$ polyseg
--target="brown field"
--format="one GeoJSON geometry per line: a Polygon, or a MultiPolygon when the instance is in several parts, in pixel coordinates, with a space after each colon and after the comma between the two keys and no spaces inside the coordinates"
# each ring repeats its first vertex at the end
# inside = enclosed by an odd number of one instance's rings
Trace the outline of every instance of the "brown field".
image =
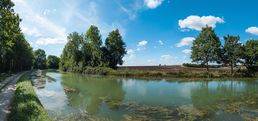
{"type": "MultiPolygon", "coordinates": [[[[185,67],[181,65],[169,65],[165,66],[120,66],[119,65],[118,70],[133,70],[150,71],[154,71],[171,72],[175,72],[182,71],[186,72],[197,71],[206,71],[206,68],[202,68],[190,67],[185,67]]],[[[210,68],[208,69],[212,72],[218,71],[216,72],[230,72],[230,68],[226,67],[222,67],[220,68],[210,68]]],[[[237,70],[236,68],[235,71],[237,70]]]]}

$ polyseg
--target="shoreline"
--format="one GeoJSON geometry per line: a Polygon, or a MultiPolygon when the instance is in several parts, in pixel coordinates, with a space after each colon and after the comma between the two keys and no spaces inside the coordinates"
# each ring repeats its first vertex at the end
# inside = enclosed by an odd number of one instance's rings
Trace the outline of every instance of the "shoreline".
{"type": "Polygon", "coordinates": [[[258,73],[257,73],[252,76],[245,75],[247,74],[243,72],[239,72],[235,73],[232,77],[231,73],[227,72],[211,72],[209,73],[205,71],[195,72],[185,72],[181,71],[175,72],[169,72],[155,71],[151,71],[131,70],[114,70],[109,68],[101,67],[96,67],[98,68],[93,68],[86,70],[83,72],[73,72],[69,71],[55,70],[57,71],[67,73],[73,73],[85,75],[101,76],[120,77],[126,78],[149,79],[155,79],[162,80],[166,79],[167,80],[176,79],[180,79],[192,81],[200,79],[205,80],[214,80],[212,79],[225,80],[230,79],[239,80],[243,79],[252,80],[258,79],[258,73]]]}

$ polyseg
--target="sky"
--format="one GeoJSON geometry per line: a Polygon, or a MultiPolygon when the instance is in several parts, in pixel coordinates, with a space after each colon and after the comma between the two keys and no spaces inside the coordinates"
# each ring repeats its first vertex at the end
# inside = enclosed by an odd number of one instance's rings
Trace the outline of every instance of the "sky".
{"type": "Polygon", "coordinates": [[[175,65],[185,63],[190,63],[191,48],[193,40],[197,37],[202,27],[207,25],[213,27],[218,36],[221,40],[222,44],[224,43],[223,36],[228,35],[240,35],[242,44],[249,39],[258,39],[258,0],[169,0],[12,0],[15,4],[14,10],[18,13],[22,20],[21,24],[21,28],[26,38],[34,49],[44,49],[47,55],[53,55],[60,56],[67,41],[66,37],[70,33],[75,31],[84,34],[91,25],[97,25],[102,35],[102,41],[104,42],[109,32],[117,28],[121,33],[126,44],[127,53],[123,59],[125,65],[129,66],[146,65],[156,65],[160,64],[171,65],[175,65]]]}

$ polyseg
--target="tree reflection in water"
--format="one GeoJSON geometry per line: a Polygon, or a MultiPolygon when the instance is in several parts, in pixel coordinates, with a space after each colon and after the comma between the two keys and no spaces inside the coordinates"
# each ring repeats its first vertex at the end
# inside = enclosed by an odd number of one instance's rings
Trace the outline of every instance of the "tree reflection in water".
{"type": "Polygon", "coordinates": [[[91,114],[95,114],[99,112],[101,105],[105,104],[112,110],[116,110],[120,107],[118,107],[122,102],[124,98],[125,94],[125,92],[122,87],[122,81],[120,81],[114,78],[104,77],[79,76],[74,74],[68,74],[62,77],[62,81],[61,83],[65,90],[65,92],[67,96],[69,104],[73,107],[80,108],[78,109],[85,110],[91,114]]]}
{"type": "Polygon", "coordinates": [[[201,111],[206,115],[210,117],[214,117],[214,119],[224,117],[224,119],[233,120],[238,118],[240,121],[240,118],[247,119],[250,114],[252,113],[258,116],[258,110],[254,111],[253,109],[257,109],[258,107],[258,85],[257,81],[218,81],[214,82],[204,82],[197,87],[198,88],[193,88],[191,91],[191,96],[193,107],[201,111]]]}
{"type": "Polygon", "coordinates": [[[47,75],[47,72],[49,71],[37,70],[35,72],[34,70],[31,74],[30,72],[30,80],[32,80],[32,85],[38,89],[42,89],[45,88],[46,82],[50,82],[49,83],[56,81],[55,79],[50,76],[47,75]]]}

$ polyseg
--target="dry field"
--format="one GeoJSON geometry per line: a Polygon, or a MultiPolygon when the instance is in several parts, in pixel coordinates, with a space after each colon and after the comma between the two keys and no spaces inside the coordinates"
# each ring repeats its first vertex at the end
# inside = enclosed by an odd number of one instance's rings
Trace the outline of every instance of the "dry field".
{"type": "MultiPolygon", "coordinates": [[[[171,72],[175,72],[182,71],[186,72],[193,71],[206,71],[206,68],[202,68],[190,67],[185,67],[181,65],[166,65],[168,66],[163,65],[161,66],[120,66],[119,65],[118,70],[133,70],[150,71],[154,71],[171,72]]],[[[214,71],[221,72],[230,72],[230,68],[226,67],[222,67],[220,68],[209,68],[211,72],[216,72],[214,71]]],[[[238,68],[234,70],[240,69],[238,68]]]]}

